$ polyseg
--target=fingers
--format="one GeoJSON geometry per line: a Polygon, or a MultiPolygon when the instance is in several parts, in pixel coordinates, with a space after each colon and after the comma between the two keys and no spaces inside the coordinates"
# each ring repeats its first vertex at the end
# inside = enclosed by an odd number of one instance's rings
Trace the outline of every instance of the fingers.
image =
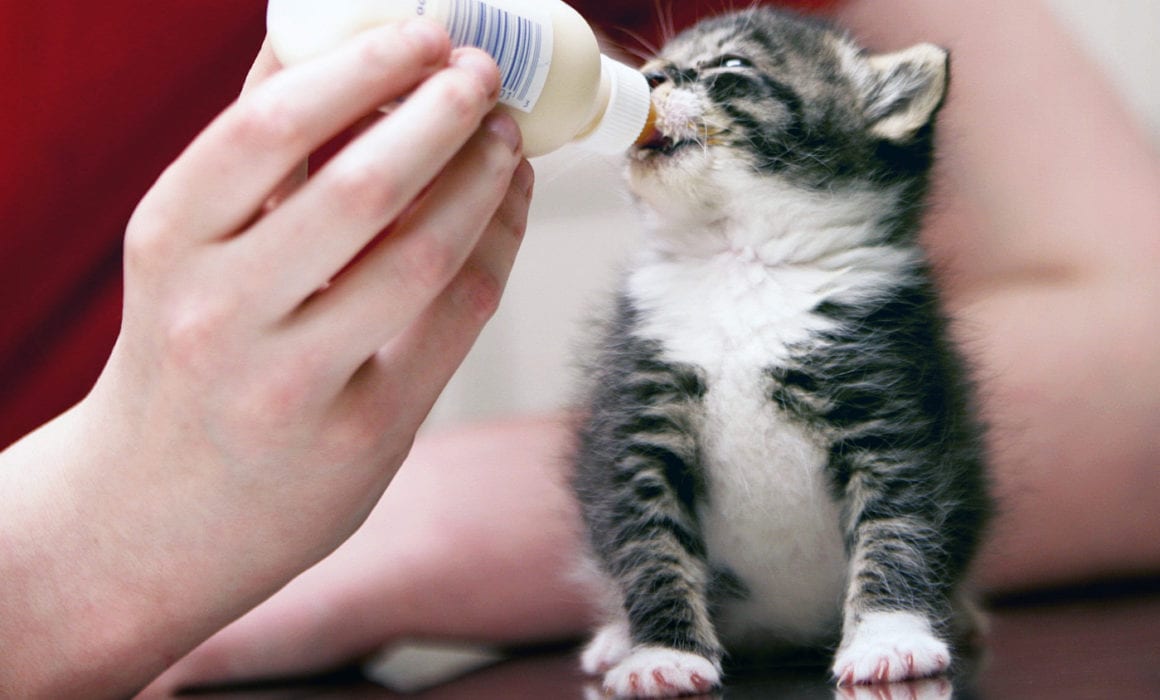
{"type": "Polygon", "coordinates": [[[290,70],[278,71],[267,47],[262,50],[247,82],[247,93],[213,122],[165,173],[139,206],[133,220],[152,235],[172,235],[190,243],[229,237],[255,216],[268,196],[309,154],[365,114],[400,97],[444,65],[451,49],[445,32],[429,22],[413,21],[370,30],[340,49],[290,70]]]}
{"type": "Polygon", "coordinates": [[[478,245],[457,275],[415,321],[365,365],[352,383],[351,392],[357,411],[377,411],[405,423],[398,410],[382,410],[374,407],[384,402],[409,408],[413,425],[393,425],[394,430],[416,429],[496,309],[510,273],[525,230],[534,177],[531,166],[524,160],[517,169],[503,201],[487,225],[478,245]]]}
{"type": "MultiPolygon", "coordinates": [[[[259,85],[280,71],[283,67],[275,55],[268,38],[263,43],[257,56],[244,82],[241,94],[245,95],[253,91],[259,85]]],[[[304,157],[285,178],[270,192],[262,206],[262,211],[272,209],[291,194],[307,177],[307,161],[304,157]]]]}
{"type": "MultiPolygon", "coordinates": [[[[280,293],[269,313],[275,315],[289,313],[334,277],[409,206],[463,146],[495,103],[500,80],[494,60],[475,50],[456,53],[451,66],[428,79],[388,115],[358,137],[285,202],[258,222],[246,235],[232,242],[251,268],[276,277],[265,284],[280,293]]],[[[515,165],[514,144],[509,144],[499,159],[507,162],[489,161],[476,146],[471,158],[492,169],[463,172],[457,178],[479,181],[500,176],[505,183],[515,165]],[[496,165],[508,168],[506,173],[497,172],[496,165]]],[[[449,199],[449,207],[463,209],[463,200],[449,199]]],[[[481,228],[487,217],[476,213],[475,228],[481,228]]],[[[499,202],[501,189],[494,198],[493,205],[499,202]]]]}
{"type": "MultiPolygon", "coordinates": [[[[462,358],[497,301],[519,242],[526,217],[528,170],[509,188],[520,160],[520,132],[508,115],[485,117],[498,98],[499,76],[494,60],[476,49],[449,50],[443,30],[427,44],[415,37],[417,25],[410,23],[367,32],[348,46],[290,70],[281,70],[267,48],[257,57],[242,99],[208,127],[159,181],[136,212],[127,241],[127,266],[173,299],[183,328],[225,327],[229,347],[262,347],[291,366],[323,366],[305,379],[291,372],[294,391],[309,389],[311,405],[326,405],[343,393],[358,369],[390,344],[394,363],[413,363],[416,376],[394,375],[400,386],[423,383],[418,393],[427,405],[462,358]],[[375,119],[310,179],[300,184],[292,178],[306,154],[392,101],[391,113],[375,119]],[[208,322],[197,306],[210,298],[208,322]],[[368,244],[390,225],[390,232],[374,246],[368,244]],[[424,347],[432,338],[445,348],[424,347]],[[277,205],[264,209],[273,194],[277,205]]],[[[281,402],[286,382],[276,382],[268,394],[281,402]]]]}
{"type": "Polygon", "coordinates": [[[246,94],[252,91],[258,85],[281,70],[282,66],[274,54],[270,42],[266,39],[261,46],[259,51],[243,84],[242,95],[246,94]]]}
{"type": "MultiPolygon", "coordinates": [[[[491,221],[511,213],[504,206],[519,161],[519,131],[509,117],[493,114],[448,165],[423,196],[392,229],[390,233],[324,291],[315,296],[293,317],[307,345],[325,347],[332,345],[331,337],[341,336],[353,370],[411,324],[458,275],[491,221]]],[[[496,243],[478,246],[485,249],[496,243]]],[[[518,215],[515,222],[523,227],[518,215]]]]}

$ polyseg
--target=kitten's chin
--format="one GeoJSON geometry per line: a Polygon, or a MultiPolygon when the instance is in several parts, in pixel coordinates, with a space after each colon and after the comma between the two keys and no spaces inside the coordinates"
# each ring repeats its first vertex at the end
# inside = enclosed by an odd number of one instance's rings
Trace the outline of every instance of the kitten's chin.
{"type": "Polygon", "coordinates": [[[675,223],[683,222],[694,223],[714,219],[720,202],[719,190],[701,176],[703,169],[679,167],[674,163],[640,162],[633,160],[628,167],[628,184],[630,190],[640,203],[646,206],[657,219],[675,223]]]}
{"type": "Polygon", "coordinates": [[[666,198],[687,197],[690,191],[709,169],[710,155],[706,149],[692,141],[673,141],[666,139],[634,148],[629,152],[628,173],[630,187],[640,196],[657,189],[666,198]]]}
{"type": "Polygon", "coordinates": [[[736,181],[735,171],[743,165],[720,148],[689,141],[689,145],[666,149],[635,148],[630,154],[627,170],[628,187],[639,200],[650,207],[662,218],[673,221],[690,221],[705,222],[719,219],[723,208],[732,200],[730,183],[736,181]]]}

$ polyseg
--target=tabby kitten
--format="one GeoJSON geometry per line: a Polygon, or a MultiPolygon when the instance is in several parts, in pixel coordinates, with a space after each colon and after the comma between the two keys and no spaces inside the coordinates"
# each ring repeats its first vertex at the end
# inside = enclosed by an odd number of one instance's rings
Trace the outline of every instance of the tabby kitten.
{"type": "Polygon", "coordinates": [[[832,671],[839,684],[865,684],[937,675],[950,668],[952,635],[969,622],[960,588],[988,509],[979,431],[963,366],[950,344],[917,235],[932,156],[932,123],[947,88],[947,53],[926,43],[888,55],[868,55],[827,24],[767,9],[753,9],[708,20],[677,36],[644,69],[652,85],[659,135],[630,154],[629,183],[650,221],[644,250],[626,276],[591,370],[587,417],[579,432],[574,479],[595,561],[610,594],[610,617],[581,656],[585,672],[604,675],[605,691],[622,696],[654,697],[703,692],[719,685],[724,651],[782,647],[838,645],[832,671]]]}

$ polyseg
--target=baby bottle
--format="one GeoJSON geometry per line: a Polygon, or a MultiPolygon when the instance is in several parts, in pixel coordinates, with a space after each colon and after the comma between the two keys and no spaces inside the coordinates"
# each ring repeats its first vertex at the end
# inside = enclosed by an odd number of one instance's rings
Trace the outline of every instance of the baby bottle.
{"type": "Polygon", "coordinates": [[[637,70],[600,54],[593,30],[573,8],[558,0],[269,0],[267,14],[268,36],[275,54],[285,65],[293,64],[327,51],[353,35],[381,23],[413,17],[426,17],[446,27],[454,46],[472,46],[484,50],[496,60],[501,72],[500,108],[508,112],[522,128],[525,156],[543,155],[571,142],[600,153],[617,155],[644,137],[652,118],[650,91],[646,80],[637,70]]]}

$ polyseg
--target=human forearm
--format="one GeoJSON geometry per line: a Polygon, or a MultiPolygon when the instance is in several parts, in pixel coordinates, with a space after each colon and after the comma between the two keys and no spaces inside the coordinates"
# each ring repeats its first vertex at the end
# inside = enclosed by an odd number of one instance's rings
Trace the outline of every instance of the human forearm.
{"type": "Polygon", "coordinates": [[[82,404],[10,448],[0,458],[0,539],[0,576],[6,590],[0,600],[0,674],[5,692],[17,697],[122,697],[139,687],[215,629],[274,591],[297,562],[276,547],[253,553],[257,532],[216,520],[209,509],[191,508],[191,504],[214,502],[187,480],[169,481],[164,459],[148,468],[149,448],[139,443],[117,447],[91,404],[82,404]],[[239,556],[221,557],[222,551],[238,551],[239,556]]]}
{"type": "Polygon", "coordinates": [[[1153,350],[1160,345],[1160,283],[1131,278],[1002,290],[967,305],[961,314],[970,353],[978,363],[993,460],[992,474],[999,503],[998,513],[977,568],[979,581],[990,593],[1001,593],[1160,573],[1160,489],[1160,357],[1153,350]]]}

